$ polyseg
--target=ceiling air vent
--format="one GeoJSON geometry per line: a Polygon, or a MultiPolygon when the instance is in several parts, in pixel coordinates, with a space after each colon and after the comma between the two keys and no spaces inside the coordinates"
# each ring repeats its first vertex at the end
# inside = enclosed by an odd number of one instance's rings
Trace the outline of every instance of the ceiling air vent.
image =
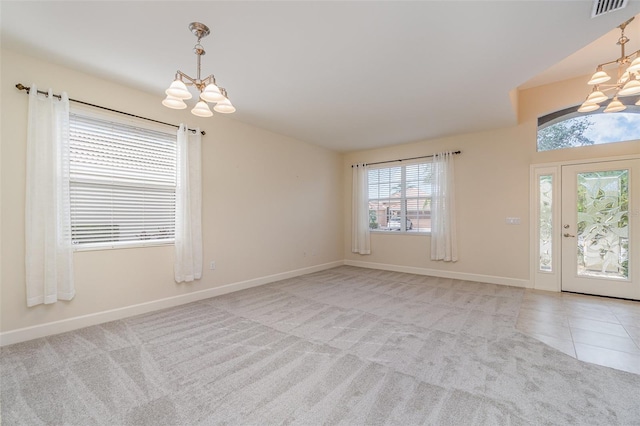
{"type": "Polygon", "coordinates": [[[625,8],[629,0],[595,0],[592,12],[592,18],[605,14],[609,12],[619,10],[625,8]]]}

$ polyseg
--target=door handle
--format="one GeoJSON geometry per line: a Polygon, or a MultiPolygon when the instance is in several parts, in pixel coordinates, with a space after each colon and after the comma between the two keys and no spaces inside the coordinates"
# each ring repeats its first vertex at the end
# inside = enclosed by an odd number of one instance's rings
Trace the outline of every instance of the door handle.
{"type": "Polygon", "coordinates": [[[566,237],[575,237],[575,235],[572,235],[568,233],[564,233],[563,236],[566,237]]]}

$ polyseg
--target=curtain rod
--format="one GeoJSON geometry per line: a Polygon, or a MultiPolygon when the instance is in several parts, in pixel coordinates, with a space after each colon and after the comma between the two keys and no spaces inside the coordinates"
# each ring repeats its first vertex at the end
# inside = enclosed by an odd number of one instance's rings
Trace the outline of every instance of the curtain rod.
{"type": "MultiPolygon", "coordinates": [[[[364,163],[367,165],[373,165],[389,163],[407,161],[416,159],[429,158],[433,157],[436,154],[431,154],[433,155],[430,155],[415,157],[401,159],[384,161],[369,163],[364,163]]],[[[460,150],[451,153],[456,155],[458,154],[462,154],[460,150]]]]}
{"type": "MultiPolygon", "coordinates": [[[[98,105],[93,104],[79,100],[69,98],[69,101],[93,107],[129,116],[173,127],[179,128],[179,125],[172,124],[149,118],[140,116],[133,114],[121,111],[98,105]]],[[[27,94],[30,92],[30,87],[25,86],[19,83],[14,86],[19,90],[25,90],[27,94]]],[[[48,96],[48,92],[38,90],[37,92],[48,96]]],[[[61,99],[61,95],[57,94],[52,94],[52,96],[61,99]]],[[[195,133],[197,129],[187,129],[190,131],[195,133]]],[[[201,135],[206,135],[205,131],[201,131],[201,135]]]]}

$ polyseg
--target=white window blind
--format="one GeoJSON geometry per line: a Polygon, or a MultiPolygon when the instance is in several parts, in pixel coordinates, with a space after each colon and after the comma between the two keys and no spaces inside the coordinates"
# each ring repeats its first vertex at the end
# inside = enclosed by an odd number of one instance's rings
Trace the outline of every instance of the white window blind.
{"type": "Polygon", "coordinates": [[[407,165],[374,169],[370,169],[368,173],[369,191],[369,203],[370,229],[380,231],[411,232],[431,232],[431,202],[432,186],[431,163],[416,163],[407,165]]]}
{"type": "Polygon", "coordinates": [[[70,122],[70,186],[72,239],[77,248],[117,247],[169,243],[174,242],[175,216],[176,157],[176,135],[155,130],[71,113],[70,122]]]}

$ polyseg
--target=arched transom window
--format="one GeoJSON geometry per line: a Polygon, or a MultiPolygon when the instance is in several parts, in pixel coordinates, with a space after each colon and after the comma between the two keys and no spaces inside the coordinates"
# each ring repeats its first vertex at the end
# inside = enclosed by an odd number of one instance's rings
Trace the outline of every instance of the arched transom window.
{"type": "Polygon", "coordinates": [[[640,106],[634,105],[640,97],[635,96],[626,98],[627,107],[623,112],[605,113],[601,109],[588,113],[577,112],[577,106],[569,108],[549,114],[538,119],[537,151],[543,151],[628,141],[640,140],[640,106]]]}

